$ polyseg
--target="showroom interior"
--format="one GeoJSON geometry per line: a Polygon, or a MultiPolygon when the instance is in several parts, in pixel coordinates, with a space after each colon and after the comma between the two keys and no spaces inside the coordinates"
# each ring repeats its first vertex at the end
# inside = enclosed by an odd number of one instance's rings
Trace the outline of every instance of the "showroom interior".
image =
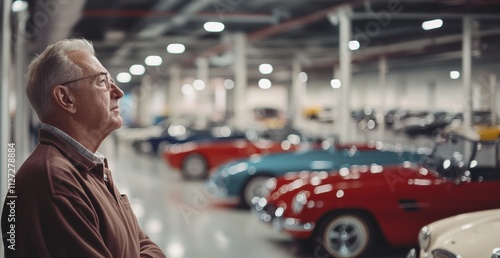
{"type": "MultiPolygon", "coordinates": [[[[312,149],[344,148],[354,153],[384,148],[392,150],[413,150],[429,155],[450,129],[498,125],[500,53],[500,2],[484,0],[312,0],[308,1],[268,0],[2,0],[1,123],[0,146],[15,143],[15,163],[18,168],[35,147],[40,123],[25,96],[26,72],[31,59],[53,42],[68,38],[84,38],[92,42],[97,57],[125,94],[119,104],[123,125],[106,139],[99,150],[107,159],[118,189],[128,195],[139,224],[169,258],[215,257],[334,257],[268,223],[255,210],[260,197],[241,205],[245,194],[229,200],[211,192],[209,186],[214,174],[231,162],[282,152],[308,151],[312,149]],[[190,173],[185,160],[174,165],[174,155],[196,147],[222,143],[237,145],[243,141],[261,152],[257,153],[247,150],[230,159],[236,149],[221,154],[217,162],[201,160],[190,173]],[[211,139],[197,138],[202,132],[212,132],[211,139]],[[281,149],[262,151],[266,144],[281,149]],[[157,140],[168,133],[173,140],[157,140]]],[[[419,248],[418,231],[412,233],[414,240],[411,244],[391,245],[389,236],[369,235],[386,241],[370,242],[370,251],[366,257],[405,257],[412,248],[419,248]]],[[[0,158],[2,166],[0,182],[1,195],[5,196],[9,188],[7,167],[9,151],[2,146],[0,158]]],[[[374,215],[374,229],[369,232],[385,231],[374,215]]],[[[339,257],[357,257],[356,252],[339,257]]],[[[283,158],[282,166],[292,161],[283,158]]],[[[365,165],[385,162],[376,160],[365,165]]]]}

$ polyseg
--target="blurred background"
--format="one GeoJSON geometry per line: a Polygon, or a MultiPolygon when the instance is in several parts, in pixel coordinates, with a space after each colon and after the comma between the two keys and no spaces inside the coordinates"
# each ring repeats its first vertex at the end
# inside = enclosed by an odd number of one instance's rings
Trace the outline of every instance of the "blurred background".
{"type": "MultiPolygon", "coordinates": [[[[39,123],[24,94],[26,68],[32,57],[57,40],[82,37],[93,42],[97,57],[126,94],[119,102],[124,125],[105,141],[101,151],[108,159],[120,190],[130,195],[139,223],[170,257],[320,257],[306,246],[260,222],[246,209],[240,209],[209,195],[204,186],[208,173],[220,165],[233,159],[274,152],[271,148],[254,143],[262,139],[280,147],[279,151],[291,151],[323,143],[356,143],[379,142],[431,149],[436,135],[449,126],[485,124],[497,124],[497,78],[500,67],[500,2],[484,0],[380,0],[347,1],[329,0],[252,0],[32,0],[24,1],[2,0],[1,131],[0,146],[15,142],[17,164],[21,164],[35,146],[39,123]],[[197,170],[195,159],[192,171],[169,160],[164,153],[176,151],[174,144],[214,140],[246,140],[253,147],[236,157],[231,156],[239,150],[230,149],[225,152],[207,151],[227,158],[197,170]]],[[[403,257],[408,250],[386,247],[373,257],[403,257]]],[[[7,190],[6,175],[2,174],[0,187],[3,195],[7,190]]],[[[3,147],[0,159],[6,165],[7,152],[3,147]]]]}

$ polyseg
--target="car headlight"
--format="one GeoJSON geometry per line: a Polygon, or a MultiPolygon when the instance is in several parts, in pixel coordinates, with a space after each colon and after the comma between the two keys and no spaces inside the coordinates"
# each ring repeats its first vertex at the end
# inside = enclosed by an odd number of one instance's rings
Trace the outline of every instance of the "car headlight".
{"type": "Polygon", "coordinates": [[[292,201],[292,211],[296,214],[300,213],[303,209],[305,205],[307,202],[307,197],[306,192],[302,191],[295,195],[295,196],[292,201]]]}
{"type": "Polygon", "coordinates": [[[418,236],[419,244],[420,248],[424,251],[427,252],[430,245],[431,239],[431,231],[430,227],[426,226],[424,226],[420,231],[418,236]]]}
{"type": "Polygon", "coordinates": [[[492,254],[491,258],[499,258],[500,256],[500,248],[494,248],[492,252],[492,254]]]}
{"type": "Polygon", "coordinates": [[[268,179],[265,184],[265,187],[268,192],[269,193],[275,190],[277,185],[277,179],[273,177],[272,177],[268,179]]]}

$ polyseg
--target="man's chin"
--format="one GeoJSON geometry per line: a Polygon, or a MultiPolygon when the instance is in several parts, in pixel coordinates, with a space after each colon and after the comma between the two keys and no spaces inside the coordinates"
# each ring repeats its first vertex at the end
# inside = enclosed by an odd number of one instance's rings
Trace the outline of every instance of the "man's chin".
{"type": "Polygon", "coordinates": [[[118,129],[122,127],[123,123],[121,116],[116,116],[118,117],[113,118],[113,130],[114,130],[118,129]]]}
{"type": "Polygon", "coordinates": [[[117,129],[121,128],[123,124],[123,120],[122,120],[121,116],[118,116],[117,128],[115,129],[117,129]]]}

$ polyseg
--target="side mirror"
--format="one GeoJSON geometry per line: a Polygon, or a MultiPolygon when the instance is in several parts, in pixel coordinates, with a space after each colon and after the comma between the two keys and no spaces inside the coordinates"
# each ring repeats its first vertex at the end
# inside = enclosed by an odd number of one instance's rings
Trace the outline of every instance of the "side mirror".
{"type": "Polygon", "coordinates": [[[500,248],[494,248],[492,252],[492,254],[491,258],[500,258],[500,248]]]}

